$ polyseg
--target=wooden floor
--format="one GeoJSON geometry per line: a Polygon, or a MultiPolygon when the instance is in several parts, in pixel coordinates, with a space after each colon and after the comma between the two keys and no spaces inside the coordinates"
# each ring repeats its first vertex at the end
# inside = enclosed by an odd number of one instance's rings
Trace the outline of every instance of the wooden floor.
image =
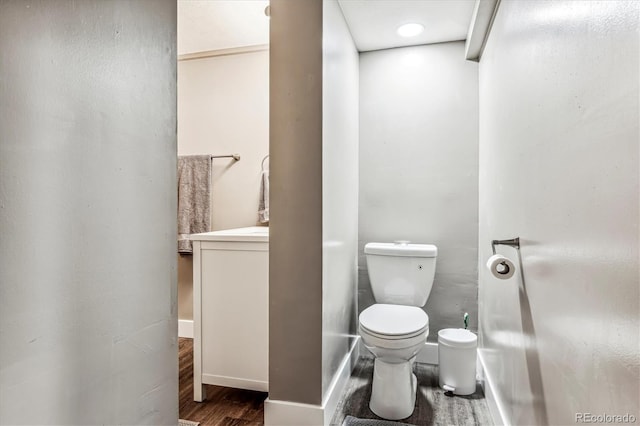
{"type": "Polygon", "coordinates": [[[194,402],[193,397],[193,340],[188,338],[179,338],[179,418],[181,419],[200,422],[204,426],[254,426],[263,425],[264,401],[267,397],[267,393],[215,386],[206,385],[207,401],[200,403],[194,402]]]}
{"type": "MultiPolygon", "coordinates": [[[[418,386],[415,410],[410,417],[399,422],[414,425],[493,425],[482,390],[478,387],[474,394],[466,396],[447,396],[438,384],[438,366],[423,364],[415,364],[414,371],[418,380],[418,386]]],[[[346,416],[351,416],[363,419],[380,419],[370,410],[369,405],[373,372],[373,359],[361,357],[353,372],[332,420],[331,425],[341,425],[346,416]]]]}
{"type": "MultiPolygon", "coordinates": [[[[204,403],[193,402],[193,340],[186,338],[179,338],[179,418],[199,422],[203,426],[254,426],[263,425],[264,411],[264,403],[267,393],[206,385],[207,399],[204,403]]],[[[411,417],[400,421],[413,425],[492,425],[491,418],[481,389],[468,396],[447,396],[438,386],[438,373],[437,366],[422,364],[416,364],[414,371],[418,379],[418,390],[415,410],[411,417]]],[[[371,412],[368,405],[371,394],[371,383],[373,372],[373,360],[369,358],[360,358],[345,389],[332,420],[331,425],[341,425],[346,416],[368,419],[380,419],[371,412]]]]}

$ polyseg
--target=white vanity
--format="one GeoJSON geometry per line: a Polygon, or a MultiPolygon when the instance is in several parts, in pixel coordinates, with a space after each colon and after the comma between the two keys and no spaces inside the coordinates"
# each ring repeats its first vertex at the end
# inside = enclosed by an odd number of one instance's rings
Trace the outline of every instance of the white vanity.
{"type": "Polygon", "coordinates": [[[249,227],[190,235],[193,242],[194,388],[194,400],[200,402],[206,398],[202,384],[209,384],[261,391],[268,391],[268,301],[269,294],[268,275],[268,248],[269,234],[268,227],[249,227]]]}

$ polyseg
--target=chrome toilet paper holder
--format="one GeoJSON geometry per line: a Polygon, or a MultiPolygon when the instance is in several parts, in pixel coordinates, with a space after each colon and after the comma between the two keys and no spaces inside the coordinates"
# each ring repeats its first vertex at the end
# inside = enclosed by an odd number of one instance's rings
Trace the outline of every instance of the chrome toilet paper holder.
{"type": "MultiPolygon", "coordinates": [[[[518,250],[518,258],[520,255],[520,244],[519,237],[515,237],[517,238],[502,240],[492,240],[491,244],[492,246],[493,255],[496,256],[496,245],[504,245],[512,247],[518,250]]],[[[499,266],[503,268],[496,270],[498,274],[503,275],[509,274],[511,267],[504,261],[499,263],[499,266]]]]}
{"type": "Polygon", "coordinates": [[[497,255],[495,246],[498,245],[505,245],[510,246],[518,250],[520,249],[520,244],[519,237],[515,237],[517,238],[502,240],[492,240],[491,244],[492,246],[493,255],[497,255]]]}

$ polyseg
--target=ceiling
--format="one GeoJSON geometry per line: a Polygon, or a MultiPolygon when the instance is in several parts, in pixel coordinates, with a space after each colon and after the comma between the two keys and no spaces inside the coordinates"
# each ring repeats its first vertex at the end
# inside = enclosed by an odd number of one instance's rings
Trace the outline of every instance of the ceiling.
{"type": "MultiPolygon", "coordinates": [[[[462,40],[466,37],[476,0],[338,0],[358,50],[365,51],[423,44],[462,40]],[[421,23],[426,29],[421,35],[410,38],[403,38],[395,32],[400,25],[410,22],[421,23]]],[[[269,0],[178,0],[178,54],[183,55],[198,52],[265,44],[269,44],[269,20],[264,14],[265,7],[269,4],[269,0]]]]}
{"type": "Polygon", "coordinates": [[[414,45],[465,40],[475,5],[475,0],[338,0],[358,50],[363,51],[375,50],[414,45]],[[423,33],[417,36],[409,38],[403,38],[396,33],[397,28],[404,23],[421,23],[425,29],[423,33]]]}
{"type": "Polygon", "coordinates": [[[269,4],[269,0],[178,0],[178,35],[177,46],[179,55],[222,49],[265,44],[269,44],[269,20],[264,14],[265,7],[269,4]]]}

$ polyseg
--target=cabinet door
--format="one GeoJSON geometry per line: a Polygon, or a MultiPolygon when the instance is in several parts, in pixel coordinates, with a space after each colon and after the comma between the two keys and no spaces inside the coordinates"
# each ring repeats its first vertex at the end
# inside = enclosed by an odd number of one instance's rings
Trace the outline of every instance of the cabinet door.
{"type": "MultiPolygon", "coordinates": [[[[267,390],[268,379],[268,254],[264,244],[257,244],[255,249],[232,250],[207,249],[202,251],[202,329],[203,379],[208,383],[258,390],[267,390]]],[[[232,242],[226,245],[233,246],[232,242]]]]}

